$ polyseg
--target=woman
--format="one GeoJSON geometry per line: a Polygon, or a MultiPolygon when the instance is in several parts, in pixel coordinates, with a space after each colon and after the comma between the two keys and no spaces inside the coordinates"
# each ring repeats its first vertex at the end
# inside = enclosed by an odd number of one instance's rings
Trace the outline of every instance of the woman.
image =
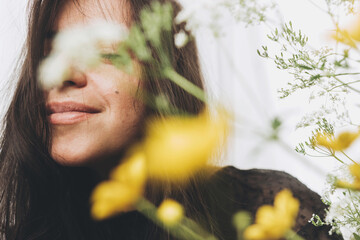
{"type": "MultiPolygon", "coordinates": [[[[129,145],[141,137],[142,133],[143,119],[158,112],[151,110],[127,90],[135,87],[143,88],[152,93],[165,95],[176,108],[196,115],[204,108],[204,104],[174,84],[157,78],[155,72],[156,66],[141,66],[146,81],[141,81],[138,76],[130,76],[105,62],[94,70],[75,73],[60,86],[45,92],[39,85],[36,78],[39,62],[49,50],[53,33],[80,24],[85,24],[94,19],[106,19],[130,26],[139,21],[140,10],[149,5],[152,0],[114,0],[100,1],[80,0],[74,1],[44,0],[32,2],[27,40],[17,88],[6,116],[5,128],[2,139],[0,159],[1,196],[0,201],[1,239],[173,239],[167,232],[157,227],[141,215],[133,211],[105,221],[95,222],[89,216],[89,195],[94,186],[107,175],[109,171],[119,160],[129,145]]],[[[187,215],[197,221],[220,239],[236,239],[236,234],[231,222],[232,215],[239,210],[246,210],[253,214],[260,205],[272,203],[275,194],[284,188],[289,188],[301,202],[301,210],[296,222],[295,230],[307,239],[340,239],[335,236],[331,237],[327,235],[328,228],[316,228],[306,222],[313,213],[323,214],[324,207],[318,196],[295,179],[281,172],[258,170],[242,171],[229,167],[218,171],[208,178],[194,177],[186,187],[167,186],[163,187],[148,185],[145,196],[157,205],[166,197],[171,197],[181,202],[185,207],[187,215]]],[[[186,47],[178,49],[173,46],[172,64],[177,71],[202,89],[202,83],[195,43],[191,42],[186,47]]],[[[181,31],[179,26],[173,25],[173,33],[181,31]]],[[[179,11],[179,6],[173,1],[175,12],[179,11]]]]}

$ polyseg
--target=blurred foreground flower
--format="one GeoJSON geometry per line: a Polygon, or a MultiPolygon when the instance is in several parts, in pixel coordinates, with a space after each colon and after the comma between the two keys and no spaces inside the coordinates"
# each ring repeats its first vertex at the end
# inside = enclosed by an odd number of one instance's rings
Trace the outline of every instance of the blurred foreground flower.
{"type": "Polygon", "coordinates": [[[197,116],[188,117],[169,117],[165,119],[158,119],[149,123],[145,140],[143,144],[143,150],[145,154],[147,162],[147,168],[149,177],[160,180],[183,181],[206,165],[211,156],[218,150],[220,145],[225,139],[228,128],[228,114],[223,113],[211,119],[210,113],[206,111],[197,116]]]}
{"type": "Polygon", "coordinates": [[[146,168],[145,157],[143,153],[141,152],[136,151],[136,148],[134,148],[130,150],[134,152],[134,153],[130,155],[127,159],[123,160],[122,163],[113,170],[110,175],[110,178],[117,181],[122,182],[136,186],[142,186],[146,180],[146,168]]]}
{"type": "Polygon", "coordinates": [[[222,29],[220,21],[225,16],[230,16],[230,13],[228,9],[224,7],[224,4],[230,2],[235,2],[232,0],[226,0],[224,3],[224,0],[210,0],[212,1],[204,0],[200,0],[194,1],[190,0],[186,0],[182,2],[184,7],[178,14],[175,19],[177,24],[186,23],[186,30],[194,33],[201,28],[207,28],[216,34],[222,29]]]}
{"type": "Polygon", "coordinates": [[[347,181],[339,180],[338,179],[335,183],[335,186],[338,188],[345,188],[355,190],[360,190],[360,165],[356,163],[349,166],[349,170],[354,179],[355,180],[351,183],[347,181]]]}
{"type": "Polygon", "coordinates": [[[111,173],[110,180],[100,183],[94,190],[91,198],[92,206],[91,212],[94,219],[101,220],[119,213],[132,209],[136,202],[142,195],[146,177],[145,159],[143,155],[139,153],[136,153],[119,166],[111,173]]]}
{"type": "Polygon", "coordinates": [[[266,205],[262,206],[257,210],[255,223],[247,228],[244,233],[244,238],[248,240],[255,240],[278,239],[284,237],[287,233],[292,228],[295,223],[296,216],[297,216],[300,203],[297,199],[293,197],[291,192],[286,189],[278,193],[275,198],[274,202],[274,206],[266,205]]]}
{"type": "Polygon", "coordinates": [[[356,48],[356,43],[351,35],[347,30],[337,29],[334,34],[331,35],[332,38],[338,42],[340,42],[344,44],[349,45],[351,47],[356,48]]]}
{"type": "Polygon", "coordinates": [[[180,222],[184,215],[184,210],[182,206],[182,205],[175,201],[170,199],[167,199],[162,202],[157,211],[157,215],[160,220],[166,225],[171,226],[179,222],[180,222]]]}
{"type": "Polygon", "coordinates": [[[91,67],[93,67],[100,62],[103,51],[116,51],[116,44],[124,40],[128,35],[126,27],[118,24],[102,21],[98,21],[89,25],[70,28],[58,33],[52,43],[52,47],[51,52],[48,57],[43,60],[40,64],[38,72],[38,80],[41,86],[45,89],[49,89],[53,87],[61,85],[63,81],[67,80],[69,78],[72,71],[83,71],[91,67]]]}
{"type": "Polygon", "coordinates": [[[174,38],[175,44],[177,48],[181,48],[187,44],[189,40],[189,37],[185,31],[181,30],[179,33],[175,34],[174,38]]]}
{"type": "Polygon", "coordinates": [[[331,135],[326,133],[318,133],[315,138],[315,144],[318,145],[323,146],[330,149],[334,151],[342,151],[348,148],[360,135],[360,131],[356,132],[344,132],[340,134],[339,134],[337,138],[335,138],[331,135]]]}
{"type": "Polygon", "coordinates": [[[337,28],[335,32],[331,37],[336,40],[336,41],[341,42],[354,48],[357,48],[356,43],[360,41],[360,16],[358,13],[358,15],[354,21],[353,21],[352,25],[345,29],[343,29],[337,28]]]}
{"type": "Polygon", "coordinates": [[[225,138],[228,129],[228,114],[223,111],[221,115],[211,118],[209,112],[206,111],[197,116],[174,116],[163,119],[154,120],[149,123],[144,142],[131,149],[127,158],[116,168],[112,172],[110,176],[110,180],[102,183],[97,186],[94,191],[91,200],[93,204],[92,209],[92,214],[94,218],[100,220],[133,208],[137,201],[142,195],[144,186],[147,176],[153,179],[178,182],[185,181],[196,172],[205,166],[211,155],[215,153],[219,146],[225,138]]]}

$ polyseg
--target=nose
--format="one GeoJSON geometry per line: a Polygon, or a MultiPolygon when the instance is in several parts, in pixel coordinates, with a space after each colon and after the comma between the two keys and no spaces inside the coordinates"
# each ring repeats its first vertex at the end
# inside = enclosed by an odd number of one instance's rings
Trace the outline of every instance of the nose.
{"type": "Polygon", "coordinates": [[[84,87],[87,85],[87,77],[85,73],[81,71],[73,71],[69,79],[65,80],[63,83],[62,88],[71,87],[83,88],[84,87]]]}

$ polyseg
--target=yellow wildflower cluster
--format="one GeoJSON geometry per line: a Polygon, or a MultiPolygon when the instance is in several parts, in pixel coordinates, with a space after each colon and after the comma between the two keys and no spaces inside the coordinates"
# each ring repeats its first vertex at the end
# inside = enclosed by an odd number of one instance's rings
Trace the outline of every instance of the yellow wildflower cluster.
{"type": "Polygon", "coordinates": [[[143,189],[145,182],[148,177],[152,179],[178,182],[187,180],[192,175],[204,166],[220,144],[224,138],[227,131],[227,114],[219,115],[215,118],[211,118],[209,112],[205,112],[197,116],[189,117],[171,117],[164,119],[157,119],[149,123],[144,141],[132,148],[128,155],[128,158],[123,160],[121,164],[111,173],[110,180],[102,183],[97,186],[94,191],[91,200],[93,204],[92,209],[92,214],[95,219],[103,219],[118,213],[131,209],[143,193],[143,189]]]}
{"type": "Polygon", "coordinates": [[[132,156],[125,162],[116,168],[110,175],[110,180],[103,182],[96,186],[91,198],[92,206],[91,212],[94,219],[101,220],[119,213],[130,210],[142,194],[146,176],[145,159],[143,155],[137,153],[132,156]]]}
{"type": "Polygon", "coordinates": [[[325,134],[319,133],[317,134],[315,138],[315,144],[318,145],[323,146],[334,151],[342,151],[349,147],[360,135],[360,134],[359,130],[358,132],[344,132],[340,134],[336,139],[332,135],[324,133],[325,134]]]}
{"type": "Polygon", "coordinates": [[[332,36],[332,38],[339,42],[341,42],[354,48],[357,48],[356,42],[359,42],[360,40],[360,16],[358,16],[356,20],[353,21],[353,24],[346,29],[343,29],[337,28],[335,32],[332,36]]]}
{"type": "Polygon", "coordinates": [[[182,205],[175,201],[170,199],[167,199],[162,202],[157,211],[157,216],[164,224],[168,226],[172,226],[177,223],[183,218],[184,214],[184,210],[182,206],[182,205]]]}
{"type": "Polygon", "coordinates": [[[221,143],[227,130],[227,115],[218,116],[214,119],[211,119],[208,112],[205,112],[200,115],[195,117],[173,117],[162,120],[158,120],[150,123],[145,140],[143,144],[143,150],[147,160],[147,168],[149,176],[154,179],[164,180],[179,181],[185,180],[191,175],[203,167],[221,143]]]}
{"type": "Polygon", "coordinates": [[[360,165],[356,163],[351,165],[350,164],[349,169],[351,174],[354,178],[354,180],[352,183],[345,181],[340,180],[336,181],[335,186],[339,188],[346,188],[356,190],[360,190],[360,165]]]}
{"type": "Polygon", "coordinates": [[[245,230],[244,235],[245,240],[260,240],[279,239],[283,237],[292,228],[295,223],[296,216],[297,216],[300,203],[297,199],[293,197],[291,192],[286,189],[278,193],[275,198],[274,202],[274,206],[267,205],[261,206],[258,210],[256,214],[255,224],[251,225],[245,230]]]}

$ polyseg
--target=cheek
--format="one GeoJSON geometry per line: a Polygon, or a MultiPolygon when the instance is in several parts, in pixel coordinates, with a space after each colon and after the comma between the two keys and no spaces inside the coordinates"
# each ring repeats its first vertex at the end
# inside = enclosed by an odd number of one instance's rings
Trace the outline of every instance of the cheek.
{"type": "Polygon", "coordinates": [[[80,124],[64,131],[55,131],[52,148],[52,154],[59,163],[66,165],[86,166],[90,163],[106,161],[108,157],[120,156],[125,149],[142,135],[143,117],[144,109],[143,104],[134,102],[134,98],[129,98],[116,105],[114,103],[112,108],[103,113],[103,115],[80,124]]]}
{"type": "Polygon", "coordinates": [[[87,90],[84,94],[84,98],[89,100],[89,95],[95,102],[100,102],[103,106],[104,111],[95,117],[88,120],[77,125],[71,126],[55,127],[52,148],[52,154],[57,161],[65,165],[74,165],[83,166],[90,163],[103,161],[109,156],[116,156],[120,153],[135,140],[142,135],[142,128],[144,121],[145,107],[142,101],[137,97],[138,85],[139,82],[137,78],[128,75],[115,69],[110,65],[105,67],[100,71],[89,74],[87,90]]]}
{"type": "MultiPolygon", "coordinates": [[[[94,75],[94,84],[98,93],[103,99],[107,106],[112,112],[119,113],[126,113],[130,114],[143,108],[144,103],[142,102],[142,98],[141,93],[143,88],[142,83],[139,79],[140,74],[136,73],[137,74],[133,76],[129,75],[117,69],[111,65],[103,65],[99,70],[99,75],[94,75]]],[[[135,70],[137,72],[140,70],[135,70]]]]}
{"type": "Polygon", "coordinates": [[[124,92],[118,89],[118,95],[114,96],[108,98],[109,104],[107,111],[109,123],[111,122],[112,126],[117,126],[117,128],[126,128],[126,126],[138,125],[137,123],[143,118],[143,114],[145,110],[144,104],[139,100],[132,94],[128,92],[124,92]]]}
{"type": "Polygon", "coordinates": [[[103,91],[103,99],[106,104],[106,113],[110,115],[108,116],[115,121],[118,120],[129,121],[136,120],[141,115],[144,110],[144,104],[141,99],[141,95],[138,94],[139,89],[138,88],[137,81],[129,81],[125,82],[118,82],[110,87],[103,91]]]}
{"type": "Polygon", "coordinates": [[[126,106],[121,106],[124,108],[116,110],[112,113],[111,120],[106,124],[109,124],[107,130],[109,135],[114,135],[112,139],[115,139],[114,144],[120,146],[120,147],[128,142],[132,142],[137,136],[141,135],[141,130],[143,125],[143,113],[144,111],[142,106],[135,106],[133,104],[126,106]]]}
{"type": "Polygon", "coordinates": [[[100,79],[104,79],[104,81],[99,80],[102,84],[109,87],[110,86],[124,87],[129,86],[133,88],[134,86],[138,86],[139,83],[141,78],[141,69],[140,64],[139,64],[134,61],[133,64],[133,72],[130,74],[127,73],[118,69],[114,66],[110,64],[102,64],[92,71],[89,75],[93,75],[95,79],[96,78],[100,79]]]}

